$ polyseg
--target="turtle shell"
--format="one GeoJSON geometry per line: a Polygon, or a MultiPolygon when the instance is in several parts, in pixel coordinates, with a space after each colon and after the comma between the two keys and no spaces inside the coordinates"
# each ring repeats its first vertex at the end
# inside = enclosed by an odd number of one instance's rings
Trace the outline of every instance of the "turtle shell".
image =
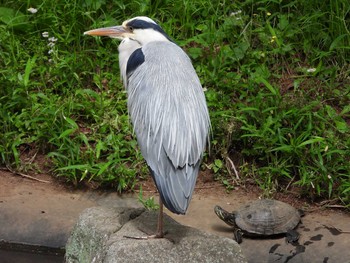
{"type": "Polygon", "coordinates": [[[243,207],[235,212],[235,222],[238,227],[244,231],[254,234],[261,235],[272,235],[285,233],[293,229],[297,226],[300,221],[300,212],[288,204],[280,201],[267,199],[261,199],[248,204],[243,207]]]}

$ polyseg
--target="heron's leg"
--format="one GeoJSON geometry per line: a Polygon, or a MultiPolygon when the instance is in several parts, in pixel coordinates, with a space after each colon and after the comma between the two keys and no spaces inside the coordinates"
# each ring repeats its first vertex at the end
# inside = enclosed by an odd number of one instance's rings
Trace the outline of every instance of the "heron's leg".
{"type": "Polygon", "coordinates": [[[159,213],[158,218],[157,231],[155,236],[158,238],[162,238],[164,237],[163,226],[163,203],[160,197],[159,198],[159,213]]]}
{"type": "Polygon", "coordinates": [[[160,197],[159,198],[159,210],[157,226],[157,230],[156,234],[152,235],[142,236],[135,237],[129,236],[124,236],[125,238],[138,239],[146,239],[159,238],[163,238],[165,233],[163,231],[163,203],[160,197]]]}

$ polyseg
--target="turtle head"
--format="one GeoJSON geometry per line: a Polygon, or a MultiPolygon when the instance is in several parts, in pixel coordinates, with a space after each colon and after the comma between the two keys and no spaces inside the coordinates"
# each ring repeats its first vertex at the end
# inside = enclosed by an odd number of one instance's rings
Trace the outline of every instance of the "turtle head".
{"type": "Polygon", "coordinates": [[[233,212],[231,213],[227,211],[220,207],[221,206],[216,205],[214,208],[214,211],[217,216],[227,224],[234,227],[236,226],[235,221],[235,213],[233,212]]]}

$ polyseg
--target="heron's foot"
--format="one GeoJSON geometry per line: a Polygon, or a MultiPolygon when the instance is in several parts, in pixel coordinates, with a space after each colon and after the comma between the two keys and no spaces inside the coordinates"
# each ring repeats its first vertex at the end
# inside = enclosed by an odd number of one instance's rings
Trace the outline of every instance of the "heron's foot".
{"type": "Polygon", "coordinates": [[[155,239],[160,238],[164,238],[164,236],[160,236],[156,234],[155,235],[143,236],[128,236],[124,235],[123,237],[133,239],[142,240],[155,239]]]}
{"type": "Polygon", "coordinates": [[[133,239],[144,240],[153,239],[164,238],[164,237],[167,233],[167,231],[159,233],[158,233],[151,235],[146,232],[146,231],[139,229],[141,231],[147,234],[146,236],[136,236],[138,237],[128,236],[124,235],[123,237],[133,239]]]}

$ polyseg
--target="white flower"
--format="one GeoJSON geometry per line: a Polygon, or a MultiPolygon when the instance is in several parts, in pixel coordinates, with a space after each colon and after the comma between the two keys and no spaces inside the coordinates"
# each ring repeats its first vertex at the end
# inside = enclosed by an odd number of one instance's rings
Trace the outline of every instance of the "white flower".
{"type": "Polygon", "coordinates": [[[235,16],[243,12],[240,10],[239,10],[235,12],[231,12],[230,15],[231,16],[235,16]]]}
{"type": "Polygon", "coordinates": [[[33,14],[37,13],[38,10],[34,8],[30,7],[32,8],[30,8],[26,10],[33,14]]]}
{"type": "Polygon", "coordinates": [[[312,73],[316,71],[316,68],[311,68],[307,69],[308,74],[309,73],[312,73]]]}
{"type": "Polygon", "coordinates": [[[55,46],[55,43],[54,42],[50,42],[46,45],[49,47],[51,47],[51,48],[55,46]]]}
{"type": "Polygon", "coordinates": [[[50,37],[52,38],[48,38],[48,41],[52,42],[56,42],[58,39],[54,37],[50,37]]]}
{"type": "Polygon", "coordinates": [[[50,54],[55,51],[52,49],[51,48],[48,52],[48,54],[50,54]]]}
{"type": "Polygon", "coordinates": [[[48,38],[49,37],[49,33],[47,32],[43,32],[42,35],[44,38],[48,38]]]}

